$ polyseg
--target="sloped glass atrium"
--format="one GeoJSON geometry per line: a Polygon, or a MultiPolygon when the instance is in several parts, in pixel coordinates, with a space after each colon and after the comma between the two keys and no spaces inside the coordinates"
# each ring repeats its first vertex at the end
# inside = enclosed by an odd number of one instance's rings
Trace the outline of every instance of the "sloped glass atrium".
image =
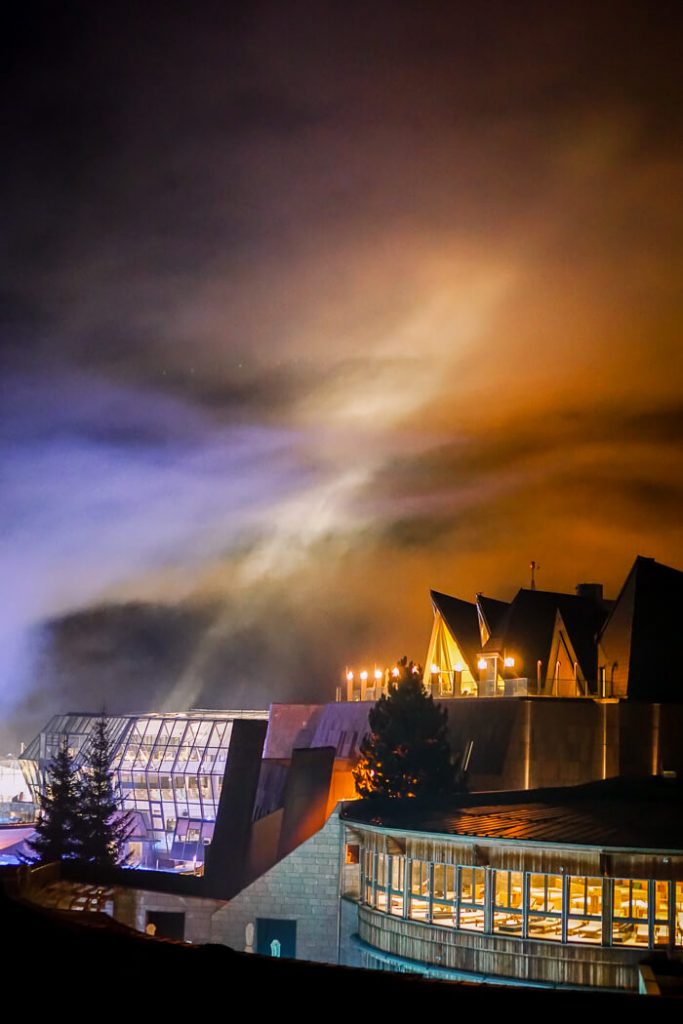
{"type": "MultiPolygon", "coordinates": [[[[112,763],[122,809],[135,813],[136,824],[132,846],[135,861],[155,866],[161,862],[202,864],[204,848],[211,840],[229,749],[233,721],[238,718],[267,719],[267,711],[216,711],[210,710],[171,714],[149,714],[137,716],[106,716],[107,732],[112,748],[112,763]]],[[[27,747],[20,759],[26,780],[36,803],[49,766],[64,738],[79,770],[85,764],[98,715],[56,715],[27,747]]]]}

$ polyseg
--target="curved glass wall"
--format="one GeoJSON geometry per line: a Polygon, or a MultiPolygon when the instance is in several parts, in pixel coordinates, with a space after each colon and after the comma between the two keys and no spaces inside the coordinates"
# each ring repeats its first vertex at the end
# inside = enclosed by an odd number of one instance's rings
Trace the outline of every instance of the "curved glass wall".
{"type": "Polygon", "coordinates": [[[676,946],[683,946],[683,882],[546,874],[427,862],[402,856],[365,850],[361,859],[363,875],[361,882],[362,902],[382,912],[441,927],[554,942],[653,948],[669,945],[672,934],[676,946]]]}

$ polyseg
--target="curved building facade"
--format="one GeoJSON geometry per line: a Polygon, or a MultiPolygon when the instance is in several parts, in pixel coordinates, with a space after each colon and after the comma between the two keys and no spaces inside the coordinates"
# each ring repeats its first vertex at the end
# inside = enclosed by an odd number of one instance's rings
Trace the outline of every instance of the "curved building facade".
{"type": "Polygon", "coordinates": [[[683,832],[679,786],[656,780],[634,784],[614,780],[571,789],[495,795],[490,801],[467,797],[452,811],[421,810],[413,800],[380,811],[366,802],[346,806],[347,844],[357,846],[360,877],[357,939],[361,962],[367,966],[445,976],[481,978],[560,986],[593,986],[612,989],[638,989],[639,963],[651,955],[683,957],[683,832]]]}

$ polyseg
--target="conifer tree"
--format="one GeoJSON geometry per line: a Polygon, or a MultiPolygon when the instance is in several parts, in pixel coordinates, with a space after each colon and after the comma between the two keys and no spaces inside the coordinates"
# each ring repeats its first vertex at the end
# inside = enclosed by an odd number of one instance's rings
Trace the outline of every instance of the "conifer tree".
{"type": "Polygon", "coordinates": [[[424,691],[421,668],[404,658],[398,662],[386,695],[379,699],[369,714],[370,733],[365,738],[360,748],[361,756],[353,772],[357,792],[361,798],[439,797],[451,792],[455,787],[447,725],[447,712],[435,703],[432,696],[424,691]]]}
{"type": "Polygon", "coordinates": [[[46,781],[39,798],[39,810],[35,828],[35,834],[27,843],[35,855],[30,859],[36,862],[48,862],[74,858],[79,854],[79,825],[78,821],[79,789],[75,765],[68,747],[66,734],[61,740],[59,749],[48,768],[46,781]]]}
{"type": "Polygon", "coordinates": [[[132,815],[119,810],[116,798],[111,748],[106,729],[106,718],[102,717],[97,721],[86,758],[80,790],[79,812],[79,859],[102,867],[113,867],[125,861],[124,848],[132,830],[132,815]]]}

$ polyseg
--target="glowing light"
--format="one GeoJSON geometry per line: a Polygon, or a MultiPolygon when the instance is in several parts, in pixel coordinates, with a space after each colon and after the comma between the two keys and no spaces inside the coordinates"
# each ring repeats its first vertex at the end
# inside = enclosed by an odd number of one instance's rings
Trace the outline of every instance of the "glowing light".
{"type": "Polygon", "coordinates": [[[437,674],[440,672],[440,668],[437,664],[433,663],[431,666],[431,670],[432,674],[437,674]]]}
{"type": "Polygon", "coordinates": [[[354,675],[353,671],[348,670],[346,674],[346,678],[349,682],[353,681],[354,677],[354,675]]]}
{"type": "Polygon", "coordinates": [[[510,656],[506,657],[505,656],[504,663],[505,667],[510,668],[514,667],[515,663],[515,661],[514,657],[510,656]]]}
{"type": "Polygon", "coordinates": [[[481,670],[485,670],[487,667],[487,663],[486,659],[482,657],[478,661],[478,668],[481,670]]]}
{"type": "Polygon", "coordinates": [[[382,670],[379,669],[375,669],[374,673],[374,677],[376,680],[380,680],[382,678],[383,674],[382,670]]]}
{"type": "Polygon", "coordinates": [[[393,678],[398,678],[399,674],[399,669],[395,667],[396,668],[393,668],[391,673],[393,678]]]}
{"type": "Polygon", "coordinates": [[[411,670],[412,674],[419,674],[419,670],[417,666],[413,666],[411,670]]]}
{"type": "Polygon", "coordinates": [[[360,677],[363,681],[367,680],[368,676],[368,671],[364,670],[360,672],[360,677]]]}
{"type": "Polygon", "coordinates": [[[454,671],[457,673],[461,673],[463,670],[463,666],[461,662],[457,662],[454,666],[454,671]]]}

